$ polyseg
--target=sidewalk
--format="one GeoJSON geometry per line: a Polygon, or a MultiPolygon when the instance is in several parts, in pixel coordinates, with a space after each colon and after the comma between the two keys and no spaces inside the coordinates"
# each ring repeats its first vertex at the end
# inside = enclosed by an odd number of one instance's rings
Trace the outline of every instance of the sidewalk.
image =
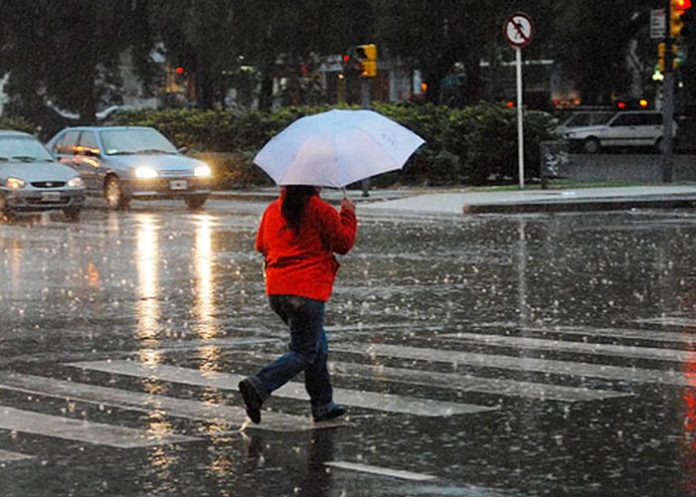
{"type": "MultiPolygon", "coordinates": [[[[369,197],[363,197],[360,190],[349,190],[350,199],[360,204],[360,211],[374,214],[425,215],[455,215],[485,213],[540,212],[618,210],[633,208],[662,208],[693,207],[696,203],[696,184],[672,184],[631,187],[620,187],[553,190],[471,191],[466,189],[456,190],[446,190],[434,188],[415,188],[372,190],[369,197]]],[[[269,201],[277,197],[277,187],[246,192],[226,191],[213,193],[212,198],[230,200],[269,201]]],[[[340,191],[325,188],[321,197],[336,205],[343,195],[340,191]]]]}

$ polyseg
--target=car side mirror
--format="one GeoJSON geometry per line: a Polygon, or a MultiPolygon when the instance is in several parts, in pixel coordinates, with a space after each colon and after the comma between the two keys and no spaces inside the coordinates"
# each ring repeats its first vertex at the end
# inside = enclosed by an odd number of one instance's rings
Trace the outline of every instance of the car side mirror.
{"type": "Polygon", "coordinates": [[[182,154],[187,154],[189,151],[189,147],[185,146],[183,146],[178,148],[178,152],[182,154]]]}

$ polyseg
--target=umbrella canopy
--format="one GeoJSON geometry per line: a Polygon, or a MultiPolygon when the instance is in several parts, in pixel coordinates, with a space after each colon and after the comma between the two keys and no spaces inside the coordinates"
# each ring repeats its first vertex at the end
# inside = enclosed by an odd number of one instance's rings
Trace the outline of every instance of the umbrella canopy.
{"type": "Polygon", "coordinates": [[[402,168],[407,160],[424,141],[421,137],[399,124],[374,111],[364,110],[332,110],[327,112],[300,118],[270,140],[255,156],[254,163],[261,167],[278,185],[307,185],[341,187],[381,173],[402,168]]]}

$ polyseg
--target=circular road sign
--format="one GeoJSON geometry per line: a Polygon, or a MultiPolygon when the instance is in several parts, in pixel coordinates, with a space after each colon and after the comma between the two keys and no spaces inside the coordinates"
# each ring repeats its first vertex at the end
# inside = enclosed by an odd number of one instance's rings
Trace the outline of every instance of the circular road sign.
{"type": "Polygon", "coordinates": [[[532,40],[534,32],[534,26],[531,17],[526,14],[521,12],[517,12],[507,17],[503,29],[504,34],[509,44],[513,48],[523,48],[529,45],[532,40]]]}

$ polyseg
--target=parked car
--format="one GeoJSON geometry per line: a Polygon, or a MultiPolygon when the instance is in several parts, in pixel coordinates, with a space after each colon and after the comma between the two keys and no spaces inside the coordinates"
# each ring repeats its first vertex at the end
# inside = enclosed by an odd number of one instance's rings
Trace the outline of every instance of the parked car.
{"type": "Polygon", "coordinates": [[[53,137],[47,144],[48,148],[61,162],[76,169],[84,181],[88,193],[103,195],[109,207],[116,210],[126,208],[132,199],[145,200],[170,198],[183,199],[189,208],[196,209],[204,205],[211,191],[212,177],[210,168],[205,162],[185,156],[165,137],[154,128],[134,126],[88,126],[66,128],[53,137]]]}
{"type": "Polygon", "coordinates": [[[574,128],[603,125],[617,113],[615,111],[605,110],[586,110],[584,111],[575,111],[569,114],[555,130],[556,133],[562,135],[574,128]]]}
{"type": "Polygon", "coordinates": [[[38,212],[52,210],[61,210],[69,220],[77,220],[85,200],[85,190],[83,181],[73,169],[57,162],[39,140],[24,132],[0,130],[0,215],[11,216],[23,212],[38,212]]]}
{"type": "MultiPolygon", "coordinates": [[[[604,124],[598,125],[570,128],[564,133],[564,137],[568,139],[571,149],[581,150],[586,153],[595,153],[604,147],[653,147],[660,151],[663,138],[663,132],[662,113],[653,111],[622,111],[617,113],[604,124]]],[[[677,132],[677,126],[675,122],[672,127],[672,136],[675,137],[677,132]]]]}

